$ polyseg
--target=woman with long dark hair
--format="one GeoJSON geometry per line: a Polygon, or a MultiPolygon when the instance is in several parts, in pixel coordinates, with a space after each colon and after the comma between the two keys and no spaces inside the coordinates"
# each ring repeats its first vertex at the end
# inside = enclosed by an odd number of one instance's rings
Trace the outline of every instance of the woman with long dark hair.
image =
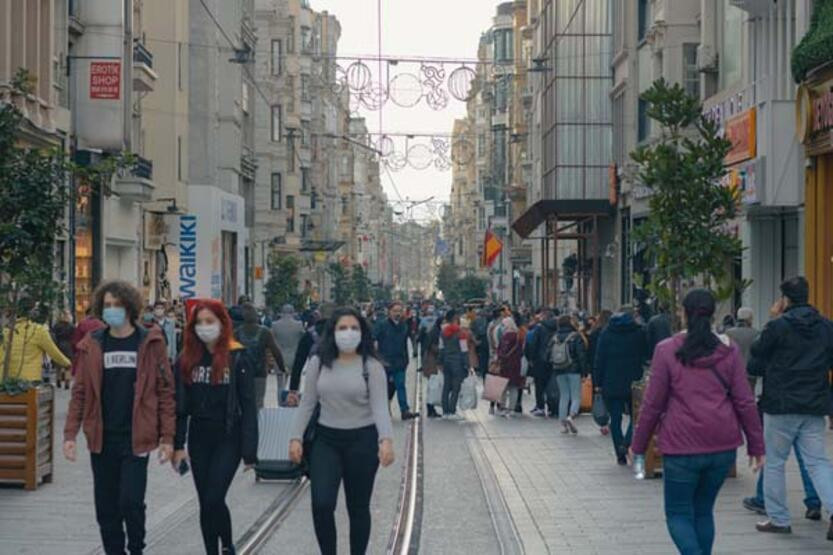
{"type": "Polygon", "coordinates": [[[681,554],[708,554],[712,552],[715,534],[713,509],[717,496],[730,469],[735,464],[737,448],[744,443],[741,431],[745,434],[750,463],[757,472],[764,464],[764,445],[760,421],[739,348],[725,336],[715,334],[712,328],[715,309],[715,299],[712,293],[701,288],[687,293],[683,303],[687,330],[659,343],[653,357],[651,374],[632,445],[632,454],[643,457],[651,436],[661,419],[662,425],[658,434],[658,447],[663,454],[665,511],[669,532],[681,554]]]}
{"type": "Polygon", "coordinates": [[[224,554],[234,554],[231,517],[225,498],[242,458],[247,471],[256,463],[258,439],[257,411],[255,398],[254,371],[244,353],[244,347],[232,339],[232,322],[223,304],[213,300],[200,300],[193,308],[184,332],[184,347],[177,364],[177,424],[175,444],[174,466],[177,470],[185,459],[189,457],[200,504],[200,524],[207,555],[220,554],[220,543],[224,554]]]}
{"type": "Polygon", "coordinates": [[[343,308],[336,310],[325,326],[317,355],[310,358],[305,368],[305,381],[301,404],[295,419],[290,444],[290,459],[300,465],[304,455],[303,439],[316,407],[320,407],[318,420],[314,424],[314,439],[308,456],[313,519],[316,536],[322,555],[337,554],[337,535],[334,515],[339,491],[343,480],[347,510],[350,521],[350,552],[355,555],[365,554],[369,541],[371,525],[370,502],[378,465],[389,466],[394,459],[392,426],[388,406],[386,373],[376,355],[371,330],[365,319],[354,309],[343,308]]]}

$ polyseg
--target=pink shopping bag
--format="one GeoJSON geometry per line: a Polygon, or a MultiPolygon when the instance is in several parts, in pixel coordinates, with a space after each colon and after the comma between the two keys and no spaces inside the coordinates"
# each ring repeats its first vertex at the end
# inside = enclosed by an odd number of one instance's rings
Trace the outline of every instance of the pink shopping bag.
{"type": "Polygon", "coordinates": [[[493,402],[500,402],[507,386],[509,382],[509,379],[495,374],[487,374],[485,380],[484,389],[482,397],[485,400],[493,402]]]}

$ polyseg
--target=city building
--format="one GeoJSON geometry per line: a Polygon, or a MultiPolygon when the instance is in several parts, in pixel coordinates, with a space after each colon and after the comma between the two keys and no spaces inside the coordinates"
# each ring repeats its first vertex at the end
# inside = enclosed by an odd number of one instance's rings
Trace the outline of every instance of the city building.
{"type": "Polygon", "coordinates": [[[533,282],[531,299],[538,303],[570,308],[578,306],[591,310],[614,304],[617,274],[613,261],[604,255],[606,246],[615,241],[615,221],[611,203],[609,174],[611,159],[612,123],[610,99],[612,46],[611,0],[558,1],[546,0],[531,6],[528,34],[533,35],[529,67],[535,74],[526,102],[533,106],[530,118],[530,140],[538,143],[529,156],[540,166],[540,175],[533,169],[528,179],[540,178],[540,183],[529,183],[526,211],[512,218],[512,227],[520,237],[531,240],[533,282]]]}
{"type": "Polygon", "coordinates": [[[253,0],[190,0],[189,5],[190,39],[188,46],[188,94],[189,98],[188,129],[188,213],[179,219],[179,296],[186,298],[200,296],[216,298],[234,305],[240,295],[251,294],[253,277],[251,230],[254,222],[255,205],[254,186],[257,161],[254,155],[255,108],[254,95],[260,94],[253,74],[256,45],[253,0]]]}

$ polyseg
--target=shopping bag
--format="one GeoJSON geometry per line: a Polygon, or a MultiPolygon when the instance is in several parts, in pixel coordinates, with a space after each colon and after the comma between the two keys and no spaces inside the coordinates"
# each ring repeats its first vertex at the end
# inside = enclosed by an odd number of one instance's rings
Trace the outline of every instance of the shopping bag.
{"type": "Polygon", "coordinates": [[[509,384],[509,379],[495,374],[488,374],[485,379],[484,389],[482,397],[485,400],[492,402],[501,402],[504,392],[509,384]]]}
{"type": "Polygon", "coordinates": [[[529,364],[527,359],[525,356],[521,357],[521,376],[523,377],[527,377],[529,369],[529,364]]]}
{"type": "Polygon", "coordinates": [[[593,397],[592,415],[596,424],[601,427],[605,427],[609,424],[610,420],[609,414],[605,403],[601,393],[595,393],[593,397]]]}
{"type": "Polygon", "coordinates": [[[580,408],[582,412],[591,412],[593,405],[593,392],[592,379],[588,377],[583,379],[581,385],[581,404],[580,408]]]}
{"type": "Polygon", "coordinates": [[[428,381],[426,396],[426,403],[432,405],[441,405],[442,403],[443,378],[443,374],[438,372],[430,377],[428,381]]]}
{"type": "Polygon", "coordinates": [[[477,408],[477,378],[473,375],[469,375],[462,383],[458,400],[458,408],[461,410],[473,410],[477,408]]]}

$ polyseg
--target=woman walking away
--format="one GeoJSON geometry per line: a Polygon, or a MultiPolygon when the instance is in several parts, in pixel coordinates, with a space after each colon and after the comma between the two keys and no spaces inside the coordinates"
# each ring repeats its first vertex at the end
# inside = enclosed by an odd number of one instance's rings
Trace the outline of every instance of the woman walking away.
{"type": "Polygon", "coordinates": [[[370,327],[357,311],[347,308],[337,309],[326,325],[317,356],[311,358],[305,368],[305,386],[300,407],[295,419],[290,444],[290,459],[300,465],[304,455],[303,436],[308,425],[314,426],[314,439],[308,455],[313,519],[316,536],[322,555],[337,554],[337,535],[334,515],[340,486],[343,479],[347,510],[350,521],[350,552],[354,555],[364,554],[367,550],[371,526],[370,502],[378,465],[386,467],[394,462],[391,421],[388,406],[386,373],[375,353],[370,327]],[[317,422],[310,422],[316,406],[321,406],[317,422]]]}
{"type": "Polygon", "coordinates": [[[523,354],[523,344],[520,337],[518,327],[511,316],[503,319],[501,324],[502,332],[497,351],[497,355],[500,366],[500,376],[510,379],[500,405],[501,415],[507,418],[511,415],[511,410],[519,391],[523,387],[525,380],[521,371],[521,358],[523,354]]]}
{"type": "Polygon", "coordinates": [[[750,464],[758,472],[764,464],[764,445],[760,421],[739,349],[728,337],[717,335],[711,330],[716,300],[710,291],[698,289],[688,293],[683,303],[688,331],[662,341],[656,348],[650,377],[632,447],[632,454],[643,456],[652,434],[661,419],[662,423],[658,436],[658,446],[663,454],[665,511],[669,532],[680,553],[710,555],[715,535],[713,508],[720,489],[730,469],[735,463],[737,448],[743,444],[741,428],[745,434],[750,464]]]}
{"type": "Polygon", "coordinates": [[[232,339],[232,321],[221,302],[203,299],[194,307],[185,330],[184,347],[177,365],[177,429],[173,467],[177,470],[186,458],[186,442],[200,505],[200,524],[207,555],[220,554],[219,543],[223,554],[234,554],[231,517],[225,498],[242,458],[247,471],[256,463],[258,430],[253,369],[242,345],[232,339]]]}
{"type": "Polygon", "coordinates": [[[549,346],[549,362],[554,371],[560,393],[559,404],[559,418],[563,426],[562,433],[578,434],[574,419],[579,413],[581,402],[581,375],[585,365],[585,355],[586,351],[584,341],[576,329],[570,315],[563,315],[558,318],[558,329],[551,339],[549,346]]]}
{"type": "MultiPolygon", "coordinates": [[[[440,363],[439,359],[440,355],[439,346],[442,322],[442,318],[436,318],[434,322],[426,333],[421,345],[421,352],[422,372],[426,379],[440,371],[440,363]]],[[[436,407],[432,404],[426,402],[427,418],[437,418],[441,416],[436,410],[436,407]]]]}

